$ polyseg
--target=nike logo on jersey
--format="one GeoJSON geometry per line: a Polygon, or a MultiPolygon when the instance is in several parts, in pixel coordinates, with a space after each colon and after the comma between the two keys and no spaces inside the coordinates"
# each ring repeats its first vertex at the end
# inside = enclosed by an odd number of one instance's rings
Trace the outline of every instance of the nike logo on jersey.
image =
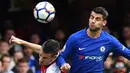
{"type": "Polygon", "coordinates": [[[123,46],[122,50],[126,49],[125,48],[125,46],[123,46]]]}
{"type": "Polygon", "coordinates": [[[79,50],[84,50],[86,48],[79,48],[79,50]]]}

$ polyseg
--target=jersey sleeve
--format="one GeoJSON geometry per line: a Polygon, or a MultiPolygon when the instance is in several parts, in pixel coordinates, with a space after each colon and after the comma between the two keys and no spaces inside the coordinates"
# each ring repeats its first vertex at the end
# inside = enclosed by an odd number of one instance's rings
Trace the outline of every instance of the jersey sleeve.
{"type": "Polygon", "coordinates": [[[119,42],[116,38],[112,36],[111,41],[114,51],[119,53],[123,56],[130,60],[130,49],[129,49],[119,42]]]}
{"type": "Polygon", "coordinates": [[[60,68],[65,62],[66,64],[66,61],[68,57],[69,56],[73,53],[71,52],[75,50],[73,50],[75,46],[76,41],[75,43],[75,37],[71,35],[65,44],[61,53],[58,57],[56,63],[57,61],[57,64],[60,68]]]}

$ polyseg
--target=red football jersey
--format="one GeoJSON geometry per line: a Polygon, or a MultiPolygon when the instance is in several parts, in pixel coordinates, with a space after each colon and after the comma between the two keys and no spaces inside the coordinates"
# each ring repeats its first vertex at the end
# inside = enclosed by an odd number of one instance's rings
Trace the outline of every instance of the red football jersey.
{"type": "Polygon", "coordinates": [[[51,65],[45,66],[41,66],[41,73],[67,73],[64,71],[65,72],[61,72],[61,71],[57,65],[55,61],[50,64],[51,65]]]}

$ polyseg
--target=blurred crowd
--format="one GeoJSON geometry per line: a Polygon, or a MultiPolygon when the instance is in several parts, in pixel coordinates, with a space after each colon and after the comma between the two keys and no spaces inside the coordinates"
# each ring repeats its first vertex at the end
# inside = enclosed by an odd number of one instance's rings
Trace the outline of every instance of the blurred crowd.
{"type": "MultiPolygon", "coordinates": [[[[39,55],[37,53],[33,52],[33,50],[29,48],[22,45],[12,44],[14,43],[9,43],[10,38],[12,35],[17,36],[16,31],[13,29],[6,29],[4,33],[1,37],[0,44],[0,73],[41,73],[39,64],[38,59],[39,61],[39,55]]],[[[55,32],[54,39],[58,40],[60,42],[61,48],[63,47],[65,40],[65,36],[66,38],[64,31],[60,29],[57,29],[55,32]]],[[[42,40],[41,41],[40,35],[37,33],[32,33],[34,34],[30,34],[32,35],[28,37],[30,37],[27,41],[37,44],[41,45],[41,42],[42,44],[45,40],[46,39],[42,40]]],[[[24,32],[25,35],[28,33],[24,32]]]]}

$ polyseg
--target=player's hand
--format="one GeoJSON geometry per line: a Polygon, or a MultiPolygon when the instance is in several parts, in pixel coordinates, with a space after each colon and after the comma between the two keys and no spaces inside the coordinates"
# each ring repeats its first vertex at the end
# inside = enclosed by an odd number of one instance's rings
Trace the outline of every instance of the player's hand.
{"type": "Polygon", "coordinates": [[[13,36],[12,35],[9,41],[9,43],[22,44],[22,40],[13,36]]]}
{"type": "Polygon", "coordinates": [[[64,64],[60,67],[61,71],[68,70],[70,70],[71,66],[67,63],[64,64]]]}

